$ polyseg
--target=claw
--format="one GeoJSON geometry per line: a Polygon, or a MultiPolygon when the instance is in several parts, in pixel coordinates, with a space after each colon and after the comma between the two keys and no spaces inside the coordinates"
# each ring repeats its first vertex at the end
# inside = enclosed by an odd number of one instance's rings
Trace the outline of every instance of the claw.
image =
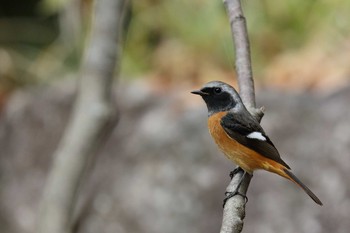
{"type": "Polygon", "coordinates": [[[233,170],[231,171],[229,175],[231,179],[232,180],[235,175],[236,174],[244,170],[240,167],[238,166],[233,170]]]}
{"type": "Polygon", "coordinates": [[[223,202],[223,207],[224,207],[227,201],[227,200],[236,195],[238,195],[242,196],[245,200],[245,205],[248,201],[248,200],[247,196],[243,194],[238,191],[243,180],[245,176],[245,175],[249,175],[248,173],[241,168],[239,167],[235,168],[230,174],[231,180],[233,177],[233,176],[242,170],[243,172],[243,174],[240,179],[234,191],[232,192],[225,192],[226,197],[225,198],[223,202]],[[231,176],[232,174],[232,178],[231,176]]]}
{"type": "Polygon", "coordinates": [[[225,192],[226,197],[223,201],[223,208],[224,208],[227,201],[234,196],[238,195],[242,196],[245,200],[245,205],[248,201],[248,197],[245,195],[241,193],[240,194],[237,190],[233,192],[225,192]]]}

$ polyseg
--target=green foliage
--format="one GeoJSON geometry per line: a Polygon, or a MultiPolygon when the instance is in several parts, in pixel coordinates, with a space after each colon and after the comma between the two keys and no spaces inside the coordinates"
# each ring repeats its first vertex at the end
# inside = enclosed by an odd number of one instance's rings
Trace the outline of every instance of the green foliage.
{"type": "Polygon", "coordinates": [[[221,55],[227,51],[227,47],[231,48],[230,34],[228,22],[222,2],[218,1],[208,1],[196,0],[192,1],[184,0],[179,0],[175,1],[171,0],[156,1],[152,0],[145,0],[143,1],[134,1],[132,20],[131,26],[128,35],[124,57],[124,67],[127,72],[142,72],[151,68],[154,53],[157,48],[169,40],[174,40],[194,50],[198,53],[211,59],[216,59],[225,62],[226,57],[221,55]]]}
{"type": "MultiPolygon", "coordinates": [[[[230,26],[222,0],[134,0],[132,7],[131,23],[126,40],[122,64],[122,71],[125,77],[130,77],[155,73],[163,77],[178,78],[201,77],[205,74],[213,75],[232,74],[234,57],[230,26]]],[[[82,0],[77,4],[64,0],[44,0],[26,4],[26,8],[30,12],[23,12],[14,5],[10,13],[0,4],[3,19],[0,29],[0,49],[4,49],[4,56],[8,57],[13,68],[8,71],[19,84],[24,85],[50,80],[54,77],[63,77],[65,73],[77,70],[86,39],[90,17],[91,1],[82,0]],[[9,17],[5,15],[12,15],[17,17],[9,17]],[[16,9],[20,12],[11,12],[16,9]],[[70,12],[70,17],[66,16],[70,12]]],[[[350,0],[287,0],[283,1],[269,0],[242,0],[245,14],[248,24],[248,28],[252,50],[253,65],[254,69],[259,71],[266,66],[277,56],[290,50],[296,50],[316,42],[322,45],[333,45],[343,41],[350,36],[350,0]]]]}
{"type": "MultiPolygon", "coordinates": [[[[169,40],[175,40],[192,50],[202,58],[231,70],[233,57],[232,52],[232,39],[228,19],[222,1],[204,0],[143,0],[133,2],[133,18],[127,41],[123,66],[124,72],[133,74],[155,69],[153,61],[155,51],[165,42],[169,40]]],[[[336,37],[349,36],[350,16],[350,1],[346,0],[287,0],[283,1],[267,0],[242,1],[247,20],[253,55],[254,66],[259,67],[267,64],[274,57],[284,51],[299,48],[315,37],[320,37],[319,40],[331,42],[336,37]]]]}
{"type": "Polygon", "coordinates": [[[38,8],[38,9],[41,13],[49,15],[55,13],[59,12],[71,1],[67,0],[42,0],[39,5],[38,8]]]}

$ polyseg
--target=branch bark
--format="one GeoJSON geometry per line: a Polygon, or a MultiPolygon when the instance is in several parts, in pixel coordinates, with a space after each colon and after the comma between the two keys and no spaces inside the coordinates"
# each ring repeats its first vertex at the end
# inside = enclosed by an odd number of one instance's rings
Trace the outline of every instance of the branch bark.
{"type": "Polygon", "coordinates": [[[91,31],[90,40],[84,55],[81,68],[77,100],[69,123],[59,145],[54,154],[54,162],[45,187],[43,200],[41,204],[38,219],[37,233],[66,233],[71,232],[71,223],[73,209],[75,205],[78,188],[89,163],[94,157],[97,151],[108,136],[116,121],[116,111],[112,99],[112,87],[114,72],[116,69],[115,64],[119,64],[119,54],[121,50],[120,41],[120,36],[122,25],[122,12],[127,0],[97,0],[94,6],[94,20],[91,31]]]}
{"type": "MultiPolygon", "coordinates": [[[[241,6],[240,0],[223,0],[225,6],[229,17],[235,49],[236,69],[240,93],[243,102],[251,114],[260,121],[263,116],[263,108],[257,109],[256,107],[255,98],[254,83],[251,65],[250,48],[246,22],[241,6]]],[[[243,228],[243,222],[245,215],[245,200],[241,195],[237,195],[227,200],[223,213],[223,219],[220,233],[240,233],[243,228]]],[[[244,174],[238,173],[232,179],[226,190],[227,192],[231,192],[235,190],[241,177],[244,174]]],[[[247,192],[251,178],[251,176],[246,175],[240,187],[239,192],[243,194],[247,192]]]]}

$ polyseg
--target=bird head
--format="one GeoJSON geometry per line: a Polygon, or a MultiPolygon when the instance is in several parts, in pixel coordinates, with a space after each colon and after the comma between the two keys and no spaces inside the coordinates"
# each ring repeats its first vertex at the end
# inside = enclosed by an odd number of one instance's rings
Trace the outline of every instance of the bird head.
{"type": "Polygon", "coordinates": [[[200,90],[196,90],[191,92],[193,94],[200,95],[206,103],[208,110],[209,116],[210,116],[218,112],[227,111],[234,109],[238,109],[245,108],[240,97],[236,90],[230,85],[220,81],[213,81],[205,84],[200,90]]]}

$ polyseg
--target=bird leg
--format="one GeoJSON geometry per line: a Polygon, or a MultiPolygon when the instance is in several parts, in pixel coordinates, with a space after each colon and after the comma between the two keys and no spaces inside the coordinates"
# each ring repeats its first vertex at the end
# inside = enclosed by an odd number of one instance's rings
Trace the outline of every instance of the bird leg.
{"type": "Polygon", "coordinates": [[[240,185],[242,184],[244,177],[248,173],[239,167],[238,167],[230,173],[230,176],[232,172],[233,174],[232,178],[234,175],[242,170],[243,171],[243,175],[242,175],[236,188],[233,192],[225,192],[226,197],[225,198],[223,201],[223,206],[224,208],[227,201],[227,200],[236,195],[240,195],[241,196],[245,199],[245,203],[249,202],[247,196],[239,192],[240,185]],[[236,171],[237,170],[239,171],[236,171]]]}
{"type": "Polygon", "coordinates": [[[231,179],[232,180],[235,175],[236,174],[244,170],[240,167],[238,165],[236,168],[229,173],[229,175],[231,179]]]}

